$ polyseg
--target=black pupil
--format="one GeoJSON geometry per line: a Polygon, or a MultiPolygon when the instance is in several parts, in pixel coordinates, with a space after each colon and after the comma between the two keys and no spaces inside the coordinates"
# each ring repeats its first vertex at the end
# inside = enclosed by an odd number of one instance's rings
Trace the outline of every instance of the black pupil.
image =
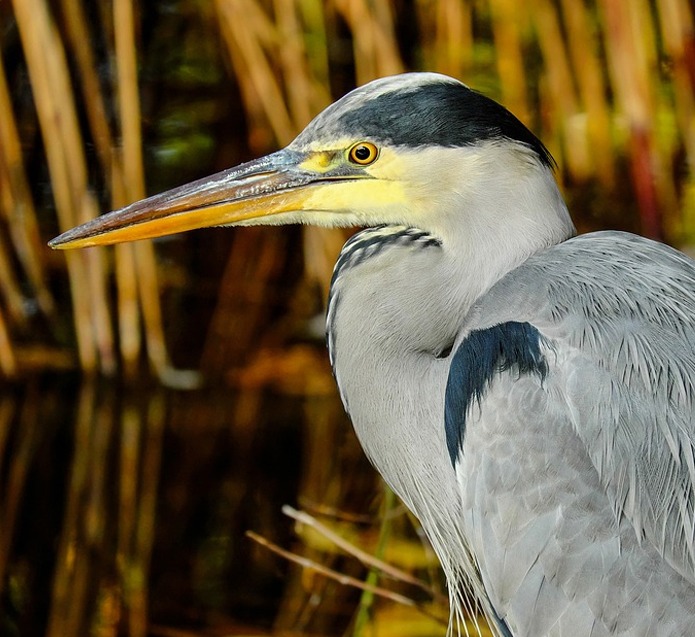
{"type": "Polygon", "coordinates": [[[370,149],[367,146],[361,145],[356,147],[354,153],[356,158],[361,161],[364,161],[369,159],[371,155],[370,149]]]}

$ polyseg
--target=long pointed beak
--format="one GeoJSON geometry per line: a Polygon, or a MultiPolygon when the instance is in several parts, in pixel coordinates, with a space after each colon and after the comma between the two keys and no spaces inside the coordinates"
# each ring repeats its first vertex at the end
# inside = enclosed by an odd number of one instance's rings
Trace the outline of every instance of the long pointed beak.
{"type": "Polygon", "coordinates": [[[122,209],[106,214],[62,234],[48,243],[51,247],[61,249],[103,245],[157,237],[204,227],[253,223],[254,219],[264,218],[282,213],[295,212],[305,209],[304,204],[313,191],[311,185],[319,186],[329,180],[341,177],[302,168],[302,162],[310,157],[308,153],[285,149],[267,156],[134,203],[122,209]]]}

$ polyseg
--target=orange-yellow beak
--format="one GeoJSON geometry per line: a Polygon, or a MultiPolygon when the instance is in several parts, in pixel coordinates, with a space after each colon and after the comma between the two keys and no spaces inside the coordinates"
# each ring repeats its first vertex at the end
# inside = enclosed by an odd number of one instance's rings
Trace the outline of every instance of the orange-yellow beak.
{"type": "Polygon", "coordinates": [[[297,212],[315,208],[316,200],[309,202],[316,191],[328,182],[335,183],[367,176],[363,172],[347,168],[342,162],[334,163],[330,153],[314,153],[285,149],[262,158],[134,203],[124,208],[104,215],[66,232],[49,242],[50,247],[61,249],[103,245],[157,237],[199,228],[223,225],[250,225],[254,223],[291,223],[301,221],[297,212]]]}

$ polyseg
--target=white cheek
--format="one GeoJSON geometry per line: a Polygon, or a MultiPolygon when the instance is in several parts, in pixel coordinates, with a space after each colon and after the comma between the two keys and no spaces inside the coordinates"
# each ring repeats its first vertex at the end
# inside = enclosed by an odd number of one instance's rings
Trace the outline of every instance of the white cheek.
{"type": "Polygon", "coordinates": [[[404,158],[397,155],[390,149],[382,149],[378,158],[373,165],[367,168],[366,172],[378,180],[394,181],[402,180],[409,177],[408,161],[404,161],[404,158]]]}

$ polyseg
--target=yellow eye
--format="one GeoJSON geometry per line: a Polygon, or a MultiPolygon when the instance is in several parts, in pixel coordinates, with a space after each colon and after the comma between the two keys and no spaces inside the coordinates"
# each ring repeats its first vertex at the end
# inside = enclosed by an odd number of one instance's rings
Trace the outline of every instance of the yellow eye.
{"type": "Polygon", "coordinates": [[[350,161],[356,164],[364,166],[372,163],[377,159],[379,152],[377,147],[372,142],[360,142],[351,147],[348,154],[348,157],[350,161]]]}

